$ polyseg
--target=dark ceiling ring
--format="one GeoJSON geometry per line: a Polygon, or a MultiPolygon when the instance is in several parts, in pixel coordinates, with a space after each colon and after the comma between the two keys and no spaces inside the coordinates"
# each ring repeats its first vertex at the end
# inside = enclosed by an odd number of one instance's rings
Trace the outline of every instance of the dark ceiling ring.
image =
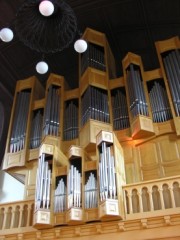
{"type": "Polygon", "coordinates": [[[32,0],[26,0],[23,4],[18,11],[14,22],[15,28],[16,33],[20,41],[21,41],[27,46],[36,51],[44,53],[51,53],[61,51],[65,48],[68,47],[75,37],[77,30],[77,20],[75,15],[72,9],[68,4],[61,0],[52,0],[53,5],[54,3],[55,11],[51,16],[47,17],[43,16],[39,11],[39,3],[42,1],[32,0]]]}

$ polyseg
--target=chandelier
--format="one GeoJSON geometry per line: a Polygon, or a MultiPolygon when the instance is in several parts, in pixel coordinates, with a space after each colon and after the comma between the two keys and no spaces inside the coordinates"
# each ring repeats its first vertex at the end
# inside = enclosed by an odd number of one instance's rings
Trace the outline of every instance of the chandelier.
{"type": "MultiPolygon", "coordinates": [[[[79,39],[75,41],[74,45],[74,49],[79,53],[86,51],[87,47],[86,41],[80,38],[80,33],[79,33],[77,25],[77,20],[73,10],[67,3],[62,0],[25,0],[18,10],[14,22],[14,32],[9,28],[5,28],[1,29],[0,34],[0,39],[5,42],[10,42],[13,38],[15,32],[20,41],[33,50],[42,53],[42,55],[50,53],[54,53],[59,52],[68,47],[73,41],[77,35],[79,35],[79,39]]],[[[48,69],[48,64],[43,60],[36,64],[36,71],[41,74],[47,73],[48,69]]]]}

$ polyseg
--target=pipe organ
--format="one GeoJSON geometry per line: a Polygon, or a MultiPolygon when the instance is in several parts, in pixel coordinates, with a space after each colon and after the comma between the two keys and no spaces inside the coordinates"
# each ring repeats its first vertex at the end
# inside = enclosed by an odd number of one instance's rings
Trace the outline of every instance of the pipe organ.
{"type": "Polygon", "coordinates": [[[128,112],[128,108],[127,104],[125,88],[124,87],[120,87],[115,89],[114,89],[111,91],[112,107],[113,122],[113,126],[114,130],[120,130],[125,129],[130,127],[128,112]]]}
{"type": "Polygon", "coordinates": [[[35,77],[18,81],[16,88],[4,160],[3,169],[13,175],[24,174],[26,179],[25,184],[25,199],[35,200],[34,217],[34,227],[38,229],[54,227],[60,225],[74,225],[96,221],[125,220],[130,211],[125,212],[125,207],[129,207],[128,197],[123,191],[123,186],[130,183],[135,183],[173,176],[179,174],[180,166],[180,142],[179,138],[180,132],[180,93],[179,88],[180,64],[179,41],[177,37],[156,43],[157,54],[159,58],[160,68],[150,71],[144,71],[143,64],[140,56],[129,52],[122,61],[123,71],[123,77],[115,78],[115,68],[114,59],[105,35],[90,29],[86,29],[83,38],[88,41],[88,50],[79,56],[79,88],[70,90],[64,78],[51,73],[44,88],[35,77]],[[170,155],[169,150],[174,150],[170,155]]]}

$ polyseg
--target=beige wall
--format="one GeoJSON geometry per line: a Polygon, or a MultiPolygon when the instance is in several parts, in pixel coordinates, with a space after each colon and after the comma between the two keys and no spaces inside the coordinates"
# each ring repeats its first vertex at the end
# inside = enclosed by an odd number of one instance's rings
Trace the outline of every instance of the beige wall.
{"type": "Polygon", "coordinates": [[[23,200],[24,196],[24,185],[11,176],[5,172],[4,171],[0,171],[0,203],[11,202],[16,201],[23,200]]]}

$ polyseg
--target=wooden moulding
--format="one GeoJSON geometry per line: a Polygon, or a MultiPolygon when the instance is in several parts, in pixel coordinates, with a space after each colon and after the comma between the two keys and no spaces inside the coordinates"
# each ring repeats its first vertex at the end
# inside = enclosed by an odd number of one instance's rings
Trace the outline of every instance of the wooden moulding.
{"type": "Polygon", "coordinates": [[[155,135],[152,119],[151,119],[147,117],[141,116],[137,116],[133,121],[131,124],[131,128],[133,140],[134,139],[146,137],[149,137],[155,135]]]}
{"type": "MultiPolygon", "coordinates": [[[[155,134],[158,136],[159,135],[170,133],[174,133],[176,131],[175,127],[175,123],[174,125],[173,120],[169,120],[169,121],[158,123],[153,123],[154,127],[155,134]]],[[[180,122],[179,124],[178,122],[178,128],[179,126],[180,122]]]]}
{"type": "Polygon", "coordinates": [[[61,147],[62,153],[63,151],[66,155],[67,153],[69,150],[69,149],[72,145],[76,145],[79,146],[79,138],[77,138],[72,140],[66,141],[62,141],[61,143],[61,147]]]}
{"type": "Polygon", "coordinates": [[[72,225],[82,224],[83,222],[83,210],[80,208],[73,208],[69,209],[66,213],[66,223],[72,225]]]}
{"type": "Polygon", "coordinates": [[[74,89],[65,91],[64,96],[64,101],[67,101],[73,99],[79,99],[79,88],[74,89]]]}
{"type": "Polygon", "coordinates": [[[26,188],[25,195],[25,199],[30,200],[34,200],[35,194],[35,186],[29,186],[26,188]]]}
{"type": "Polygon", "coordinates": [[[50,210],[40,209],[42,210],[39,210],[35,211],[34,216],[34,220],[33,227],[37,229],[43,229],[52,227],[52,222],[51,218],[52,218],[50,210]]]}
{"type": "Polygon", "coordinates": [[[131,63],[139,66],[142,66],[142,60],[140,56],[130,52],[129,51],[125,57],[122,62],[124,70],[128,67],[131,63]]]}
{"type": "Polygon", "coordinates": [[[124,78],[125,77],[121,77],[119,78],[113,79],[109,81],[109,89],[111,90],[122,87],[125,87],[124,78]]]}
{"type": "Polygon", "coordinates": [[[105,131],[103,130],[97,135],[96,140],[97,145],[100,145],[102,142],[113,143],[113,133],[111,132],[105,131]]]}
{"type": "Polygon", "coordinates": [[[126,128],[126,129],[119,130],[115,130],[114,132],[117,137],[119,141],[127,141],[132,140],[131,132],[130,128],[126,128]]]}
{"type": "Polygon", "coordinates": [[[156,49],[158,53],[161,53],[175,49],[180,48],[180,44],[179,37],[177,36],[166,40],[160,41],[155,42],[156,49]]]}
{"type": "Polygon", "coordinates": [[[97,168],[97,161],[86,161],[88,162],[84,162],[84,171],[90,171],[98,169],[97,168]]]}
{"type": "Polygon", "coordinates": [[[174,121],[175,129],[177,136],[180,136],[180,117],[174,117],[174,121]]]}
{"type": "Polygon", "coordinates": [[[112,131],[112,125],[105,123],[94,120],[89,120],[83,127],[80,131],[80,145],[87,151],[91,152],[95,151],[96,147],[96,137],[99,132],[103,130],[106,131],[112,131]]]}
{"type": "Polygon", "coordinates": [[[54,156],[53,154],[54,162],[55,164],[61,166],[68,166],[69,164],[69,162],[67,156],[65,155],[64,154],[57,146],[54,146],[54,156]]]}
{"type": "Polygon", "coordinates": [[[91,43],[97,44],[101,46],[105,46],[107,39],[106,41],[106,37],[105,34],[94,30],[89,28],[86,28],[85,32],[84,33],[82,38],[88,41],[89,42],[93,42],[91,43]]]}
{"type": "Polygon", "coordinates": [[[66,225],[67,224],[66,221],[66,212],[61,212],[63,213],[54,213],[54,224],[57,225],[66,225]]]}
{"type": "Polygon", "coordinates": [[[150,71],[145,71],[144,74],[144,80],[145,82],[158,79],[163,78],[162,72],[160,68],[157,68],[159,69],[155,69],[150,71]]]}
{"type": "Polygon", "coordinates": [[[92,68],[88,67],[82,76],[80,80],[80,94],[82,95],[89,85],[93,86],[98,88],[107,89],[108,84],[108,80],[107,73],[99,70],[97,69],[92,68]]]}
{"type": "Polygon", "coordinates": [[[39,155],[39,148],[35,148],[37,149],[30,149],[28,153],[28,159],[29,161],[38,159],[39,155]]]}
{"type": "Polygon", "coordinates": [[[119,209],[119,205],[118,200],[114,199],[108,199],[106,200],[101,203],[100,202],[99,209],[99,218],[103,221],[115,220],[122,219],[121,215],[120,217],[119,209]]]}
{"type": "Polygon", "coordinates": [[[54,154],[54,150],[55,146],[52,144],[47,144],[43,143],[40,148],[39,154],[41,155],[43,153],[47,154],[52,155],[54,154]]]}
{"type": "Polygon", "coordinates": [[[56,170],[56,176],[60,176],[67,175],[67,166],[59,166],[61,167],[57,167],[56,170]]]}
{"type": "Polygon", "coordinates": [[[47,90],[50,85],[54,85],[63,87],[64,90],[65,88],[65,90],[69,88],[68,85],[63,76],[58,75],[54,74],[51,73],[47,81],[46,88],[47,88],[47,90]]]}
{"type": "Polygon", "coordinates": [[[39,100],[37,100],[33,102],[33,104],[32,109],[35,110],[39,109],[44,108],[45,104],[45,98],[39,100]]]}
{"type": "Polygon", "coordinates": [[[51,145],[59,147],[60,145],[60,141],[61,141],[60,137],[53,136],[51,135],[46,135],[48,136],[44,136],[42,140],[42,146],[44,144],[51,145]]]}
{"type": "Polygon", "coordinates": [[[83,147],[77,146],[73,146],[75,145],[71,146],[67,154],[68,159],[70,159],[76,157],[81,157],[82,158],[84,154],[84,152],[82,148],[83,147]]]}
{"type": "Polygon", "coordinates": [[[84,212],[84,221],[87,222],[97,221],[100,220],[99,217],[99,212],[98,208],[91,208],[89,209],[85,209],[84,212]]]}
{"type": "Polygon", "coordinates": [[[26,150],[24,150],[14,153],[6,153],[4,157],[3,168],[3,170],[10,169],[8,168],[18,167],[25,166],[26,160],[26,154],[27,156],[26,150]]]}
{"type": "Polygon", "coordinates": [[[35,76],[33,76],[31,77],[23,80],[19,80],[17,83],[16,88],[16,92],[18,92],[22,91],[26,89],[33,89],[33,96],[34,100],[43,98],[44,96],[44,88],[39,81],[35,76]]]}

